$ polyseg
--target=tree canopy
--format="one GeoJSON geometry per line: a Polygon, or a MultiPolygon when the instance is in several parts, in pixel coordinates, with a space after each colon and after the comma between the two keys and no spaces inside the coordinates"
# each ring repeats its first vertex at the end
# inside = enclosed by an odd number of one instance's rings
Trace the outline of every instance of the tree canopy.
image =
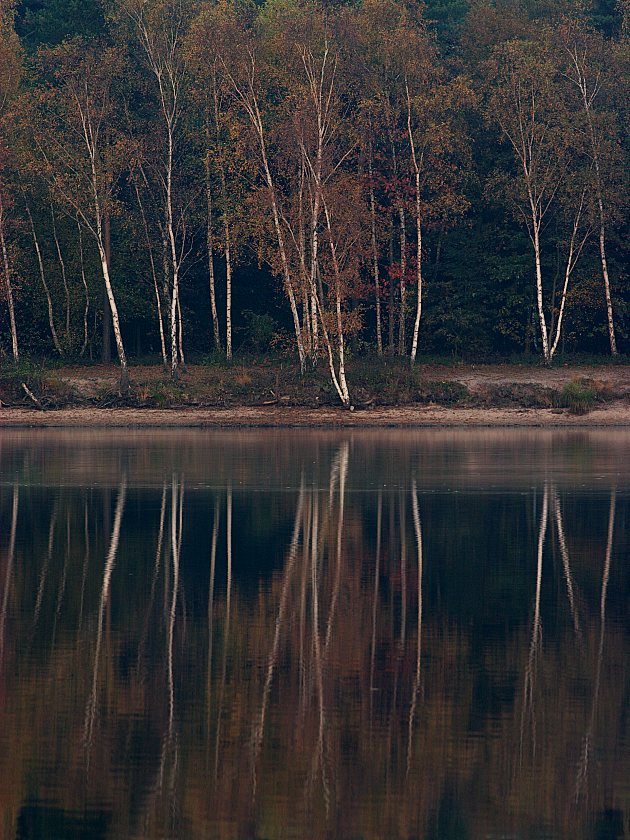
{"type": "Polygon", "coordinates": [[[623,2],[550,0],[427,0],[364,0],[355,4],[304,0],[149,0],[142,2],[24,0],[3,6],[0,24],[0,232],[2,278],[0,340],[5,351],[45,355],[108,354],[111,333],[122,365],[129,343],[141,354],[158,353],[175,379],[187,353],[232,352],[234,347],[261,346],[251,330],[256,318],[267,319],[269,342],[292,349],[303,370],[323,360],[342,403],[352,404],[345,363],[348,353],[396,354],[413,360],[424,352],[469,356],[538,353],[548,362],[565,351],[626,353],[628,317],[628,7],[623,2]]]}

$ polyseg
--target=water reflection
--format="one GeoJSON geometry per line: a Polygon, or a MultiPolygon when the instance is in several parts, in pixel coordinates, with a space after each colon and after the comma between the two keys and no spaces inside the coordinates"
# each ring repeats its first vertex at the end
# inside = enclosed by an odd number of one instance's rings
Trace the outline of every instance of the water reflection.
{"type": "Polygon", "coordinates": [[[510,435],[394,434],[206,434],[84,437],[0,435],[0,818],[4,837],[341,837],[630,837],[630,756],[628,734],[628,482],[629,436],[623,435],[510,435]]]}

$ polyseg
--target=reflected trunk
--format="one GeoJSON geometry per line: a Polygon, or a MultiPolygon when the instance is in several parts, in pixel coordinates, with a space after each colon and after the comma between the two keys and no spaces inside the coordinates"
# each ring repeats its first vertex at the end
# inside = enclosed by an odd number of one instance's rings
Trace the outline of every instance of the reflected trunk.
{"type": "Polygon", "coordinates": [[[84,730],[84,741],[87,751],[88,766],[91,750],[96,713],[98,678],[105,611],[109,601],[110,586],[112,574],[115,567],[126,495],[126,479],[124,476],[119,486],[113,526],[103,576],[97,623],[97,631],[92,679],[92,687],[86,710],[84,730]]]}

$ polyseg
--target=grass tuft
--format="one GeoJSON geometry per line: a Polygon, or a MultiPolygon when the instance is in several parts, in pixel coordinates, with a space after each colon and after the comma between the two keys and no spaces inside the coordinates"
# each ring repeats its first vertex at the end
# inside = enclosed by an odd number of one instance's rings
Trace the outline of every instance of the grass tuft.
{"type": "Polygon", "coordinates": [[[560,394],[560,403],[561,407],[566,408],[572,414],[579,415],[583,415],[589,412],[595,405],[597,398],[597,390],[588,380],[582,379],[575,379],[566,384],[560,394]]]}

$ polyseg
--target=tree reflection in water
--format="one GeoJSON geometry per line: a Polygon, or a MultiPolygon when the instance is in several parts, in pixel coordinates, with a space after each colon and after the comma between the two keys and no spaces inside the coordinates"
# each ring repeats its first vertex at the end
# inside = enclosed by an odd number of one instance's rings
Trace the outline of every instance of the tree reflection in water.
{"type": "Polygon", "coordinates": [[[563,837],[621,836],[628,831],[630,762],[627,731],[628,629],[625,612],[630,582],[626,564],[630,494],[614,469],[588,484],[588,469],[579,463],[580,481],[567,480],[567,465],[575,465],[578,451],[572,442],[520,486],[512,474],[501,487],[480,472],[478,486],[466,476],[489,456],[487,448],[391,449],[392,470],[385,449],[374,454],[370,472],[360,438],[314,438],[292,453],[299,466],[289,468],[280,450],[277,480],[265,473],[269,450],[239,438],[239,456],[228,470],[227,449],[210,445],[198,455],[218,469],[209,486],[183,462],[147,453],[142,481],[131,457],[122,458],[112,483],[26,480],[14,450],[14,473],[0,487],[0,811],[7,838],[34,824],[75,825],[102,837],[402,837],[516,835],[563,837]]]}

